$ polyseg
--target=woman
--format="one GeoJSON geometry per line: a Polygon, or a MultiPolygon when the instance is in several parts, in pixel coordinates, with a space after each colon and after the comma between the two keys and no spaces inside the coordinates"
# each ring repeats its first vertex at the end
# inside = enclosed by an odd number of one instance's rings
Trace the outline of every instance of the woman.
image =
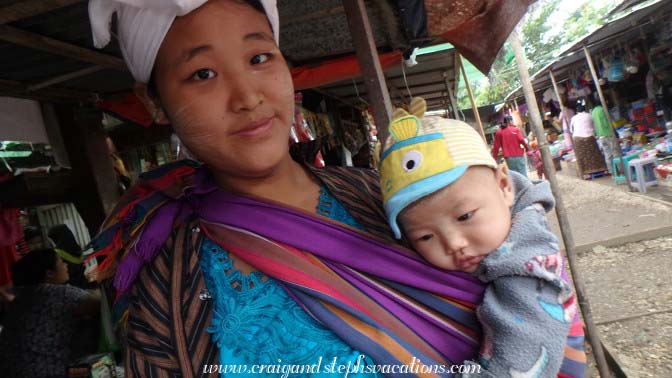
{"type": "Polygon", "coordinates": [[[136,90],[157,123],[171,124],[184,145],[203,163],[183,160],[145,175],[144,182],[128,191],[93,244],[101,260],[98,279],[114,276],[118,310],[128,306],[127,376],[209,376],[210,370],[226,376],[279,376],[288,371],[292,376],[341,377],[349,365],[349,377],[395,376],[405,369],[462,362],[475,356],[479,345],[473,308],[481,299],[482,287],[473,277],[434,269],[405,248],[395,246],[386,223],[379,196],[378,177],[372,171],[340,168],[313,171],[290,155],[287,142],[293,114],[293,87],[289,70],[277,45],[279,28],[275,1],[134,1],[141,8],[103,0],[90,2],[90,13],[97,45],[101,48],[109,39],[109,18],[117,12],[121,47],[137,82],[136,90]],[[364,371],[382,364],[395,371],[364,371]]]}
{"type": "Polygon", "coordinates": [[[607,170],[603,156],[600,151],[594,135],[595,130],[591,114],[587,112],[584,106],[579,104],[576,108],[577,113],[572,117],[570,125],[571,134],[573,138],[573,144],[579,172],[582,177],[594,173],[601,173],[607,170]]]}
{"type": "Polygon", "coordinates": [[[53,249],[33,250],[14,264],[12,269],[16,298],[10,305],[5,316],[4,328],[0,336],[0,370],[4,376],[19,378],[66,377],[66,369],[70,360],[70,344],[73,338],[79,316],[96,314],[99,309],[99,298],[80,289],[65,284],[69,278],[66,264],[53,249]]]}

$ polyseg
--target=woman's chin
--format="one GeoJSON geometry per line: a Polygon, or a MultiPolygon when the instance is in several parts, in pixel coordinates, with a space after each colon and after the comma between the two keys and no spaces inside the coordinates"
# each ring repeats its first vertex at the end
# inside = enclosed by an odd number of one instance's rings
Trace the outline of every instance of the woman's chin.
{"type": "Polygon", "coordinates": [[[271,175],[292,159],[287,151],[276,151],[250,149],[228,159],[224,159],[208,164],[212,169],[234,176],[253,178],[263,178],[271,175]]]}

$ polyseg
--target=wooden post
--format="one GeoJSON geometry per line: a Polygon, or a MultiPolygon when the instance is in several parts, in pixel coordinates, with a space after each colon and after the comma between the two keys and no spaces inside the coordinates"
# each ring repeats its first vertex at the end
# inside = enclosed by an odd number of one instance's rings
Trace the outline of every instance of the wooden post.
{"type": "Polygon", "coordinates": [[[368,95],[369,101],[373,109],[373,115],[379,135],[379,141],[386,141],[388,134],[388,127],[392,113],[392,106],[379,58],[368,16],[364,0],[343,0],[343,4],[348,22],[353,43],[361,68],[368,95]]]}
{"type": "MultiPolygon", "coordinates": [[[[565,116],[567,109],[567,108],[560,94],[558,87],[557,82],[553,73],[552,70],[549,73],[556,96],[557,97],[561,107],[561,111],[565,116]]],[[[571,130],[567,129],[568,136],[571,140],[572,137],[571,130]]],[[[561,124],[561,129],[562,127],[562,120],[560,120],[561,124]]],[[[563,130],[559,130],[563,132],[565,131],[563,130]]]]}
{"type": "Polygon", "coordinates": [[[73,202],[89,230],[90,235],[96,235],[106,216],[116,204],[119,198],[119,189],[115,172],[106,141],[106,136],[101,123],[101,113],[95,109],[74,108],[70,105],[54,106],[58,129],[62,136],[75,179],[78,184],[78,191],[72,195],[77,199],[73,202]]]}
{"type": "Polygon", "coordinates": [[[460,56],[457,53],[457,61],[459,65],[460,70],[464,79],[474,114],[483,140],[487,143],[487,141],[484,130],[477,104],[476,104],[470,84],[460,56]]]}
{"type": "MultiPolygon", "coordinates": [[[[622,158],[622,151],[620,145],[620,141],[613,129],[613,122],[599,80],[589,49],[584,45],[584,51],[594,83],[599,95],[600,101],[606,116],[612,136],[616,138],[616,155],[619,160],[619,165],[626,178],[627,184],[630,191],[634,190],[630,184],[629,167],[626,166],[622,158]]],[[[613,172],[614,176],[617,172],[613,172]]]]}
{"type": "Polygon", "coordinates": [[[444,71],[442,75],[444,79],[444,83],[447,91],[448,98],[450,102],[451,108],[453,112],[455,119],[459,119],[458,108],[457,102],[456,99],[455,94],[450,84],[448,76],[448,73],[444,71]]]}
{"type": "Polygon", "coordinates": [[[518,35],[514,29],[508,40],[514,51],[523,90],[531,118],[531,124],[540,146],[544,167],[544,172],[547,177],[556,201],[556,212],[577,295],[579,305],[583,314],[588,337],[591,344],[601,378],[610,378],[609,369],[604,354],[597,329],[594,323],[582,275],[578,266],[574,248],[574,241],[565,205],[555,174],[554,166],[549,147],[545,139],[540,112],[529,75],[524,53],[518,35]]]}

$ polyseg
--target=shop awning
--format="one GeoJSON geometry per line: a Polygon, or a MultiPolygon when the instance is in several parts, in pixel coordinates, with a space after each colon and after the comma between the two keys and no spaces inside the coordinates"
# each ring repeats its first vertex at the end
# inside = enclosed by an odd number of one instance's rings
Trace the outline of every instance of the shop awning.
{"type": "MultiPolygon", "coordinates": [[[[663,19],[660,17],[668,17],[672,11],[672,3],[668,0],[658,0],[645,3],[639,2],[632,2],[630,11],[623,14],[582,38],[572,45],[561,52],[555,60],[535,73],[531,78],[535,92],[542,91],[552,86],[549,74],[552,70],[558,81],[565,81],[570,71],[575,70],[577,66],[587,65],[583,47],[587,46],[592,54],[604,48],[618,43],[636,39],[655,29],[655,19],[663,19]]],[[[524,97],[520,87],[508,94],[505,101],[511,101],[524,97]]]]}
{"type": "Polygon", "coordinates": [[[526,12],[529,5],[537,0],[458,0],[454,1],[426,0],[429,32],[430,36],[436,36],[454,45],[458,51],[483,73],[487,74],[499,51],[512,31],[526,12]]]}
{"type": "MultiPolygon", "coordinates": [[[[295,91],[327,85],[341,81],[347,80],[361,76],[361,70],[359,62],[356,56],[353,55],[342,58],[335,59],[323,62],[315,66],[304,66],[291,69],[294,86],[295,91]]],[[[394,66],[400,65],[403,61],[401,52],[396,51],[387,54],[383,54],[379,56],[382,68],[384,70],[394,66]]]]}

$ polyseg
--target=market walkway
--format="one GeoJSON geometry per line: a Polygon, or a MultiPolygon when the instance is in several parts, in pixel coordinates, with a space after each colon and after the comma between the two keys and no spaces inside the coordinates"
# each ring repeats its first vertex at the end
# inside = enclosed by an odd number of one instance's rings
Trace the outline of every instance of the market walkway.
{"type": "MultiPolygon", "coordinates": [[[[672,368],[672,293],[669,289],[669,272],[672,265],[672,237],[663,237],[657,239],[608,248],[597,246],[589,253],[580,254],[578,260],[583,275],[594,318],[601,337],[615,356],[629,378],[648,378],[671,377],[672,368]]],[[[592,378],[598,376],[594,366],[590,366],[587,377],[592,378]]]]}
{"type": "MultiPolygon", "coordinates": [[[[602,178],[592,181],[583,181],[572,175],[566,170],[558,172],[557,177],[567,209],[577,252],[592,250],[595,245],[613,246],[641,240],[647,240],[666,235],[672,234],[672,203],[668,204],[662,196],[663,190],[656,191],[661,198],[650,197],[628,192],[625,186],[614,187],[609,178],[602,178]]],[[[549,223],[556,233],[560,235],[556,217],[554,213],[549,216],[549,223]]]]}
{"type": "MultiPolygon", "coordinates": [[[[670,194],[666,188],[655,188],[645,195],[628,192],[626,185],[616,186],[611,178],[607,177],[586,181],[578,179],[571,170],[559,171],[557,177],[567,209],[576,245],[579,266],[583,274],[588,297],[601,338],[616,358],[628,377],[667,377],[672,368],[672,344],[669,324],[672,320],[672,293],[669,289],[669,271],[672,266],[672,228],[672,206],[670,194]]],[[[594,378],[599,376],[590,355],[587,377],[594,378]]],[[[549,222],[559,236],[555,213],[549,215],[549,222]]]]}

